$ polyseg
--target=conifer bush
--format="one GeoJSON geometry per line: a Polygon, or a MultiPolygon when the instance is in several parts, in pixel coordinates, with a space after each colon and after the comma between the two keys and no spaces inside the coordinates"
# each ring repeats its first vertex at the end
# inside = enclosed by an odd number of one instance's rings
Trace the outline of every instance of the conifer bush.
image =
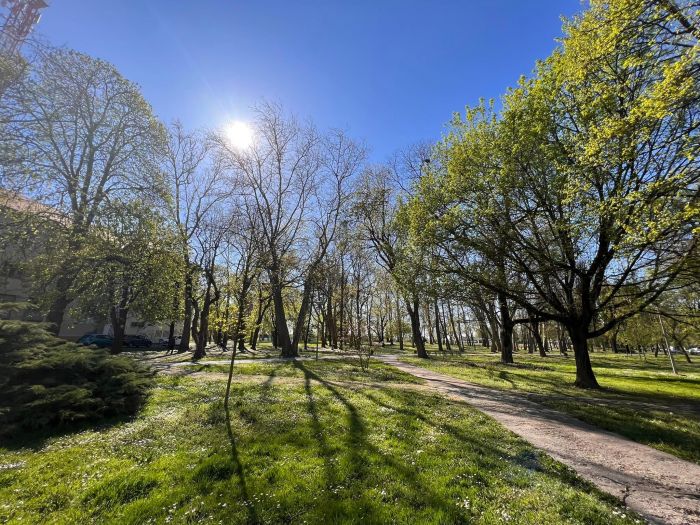
{"type": "Polygon", "coordinates": [[[53,336],[42,324],[13,320],[0,320],[0,438],[13,438],[24,432],[45,429],[57,429],[83,422],[96,422],[103,419],[134,414],[143,403],[153,382],[152,373],[147,368],[127,357],[110,355],[108,351],[79,345],[53,336]]]}

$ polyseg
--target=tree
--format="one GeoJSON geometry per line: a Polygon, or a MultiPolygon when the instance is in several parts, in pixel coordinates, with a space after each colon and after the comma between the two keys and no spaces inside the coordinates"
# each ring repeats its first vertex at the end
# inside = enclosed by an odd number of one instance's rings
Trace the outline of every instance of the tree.
{"type": "Polygon", "coordinates": [[[216,266],[224,248],[224,244],[231,233],[234,222],[234,215],[219,211],[208,216],[195,233],[195,240],[193,248],[193,262],[198,271],[202,281],[199,287],[200,293],[197,297],[193,293],[192,300],[195,310],[195,314],[192,323],[195,340],[195,351],[193,355],[193,360],[200,359],[206,355],[206,346],[209,338],[210,328],[210,316],[213,304],[217,303],[221,297],[220,283],[217,279],[216,266]]]}
{"type": "Polygon", "coordinates": [[[168,231],[162,219],[148,207],[138,203],[124,204],[120,207],[114,206],[97,218],[92,232],[79,255],[83,261],[88,262],[76,277],[72,290],[77,298],[77,308],[88,317],[94,317],[96,312],[105,312],[112,327],[113,340],[112,353],[121,352],[127,319],[130,313],[137,314],[141,321],[153,323],[167,319],[171,312],[169,300],[174,292],[173,277],[181,273],[181,265],[175,249],[177,245],[175,235],[168,231]]]}
{"type": "MultiPolygon", "coordinates": [[[[193,262],[193,242],[203,225],[215,211],[218,204],[227,196],[222,189],[222,172],[219,166],[211,163],[210,155],[212,143],[200,133],[186,131],[180,122],[176,121],[168,129],[167,144],[161,161],[168,189],[167,209],[170,219],[176,228],[179,240],[179,250],[186,271],[179,289],[184,307],[182,335],[178,351],[183,352],[189,350],[193,317],[193,308],[194,284],[198,277],[196,273],[197,269],[193,262]]],[[[174,322],[170,325],[169,348],[175,348],[174,322]]]]}
{"type": "Polygon", "coordinates": [[[420,275],[420,265],[417,261],[420,257],[419,250],[408,241],[407,232],[396,219],[398,203],[396,188],[392,186],[392,176],[388,168],[369,168],[364,172],[357,189],[354,204],[354,212],[361,230],[362,238],[374,248],[379,263],[394,279],[404,298],[404,303],[410,319],[412,337],[419,357],[428,357],[425,347],[420,321],[420,301],[419,297],[420,275]]]}
{"type": "Polygon", "coordinates": [[[508,279],[484,279],[475,272],[468,273],[475,282],[505,296],[537,319],[561,322],[571,339],[577,366],[576,385],[585,388],[598,387],[588,352],[588,339],[602,335],[649,306],[674,283],[696,245],[698,164],[697,79],[688,75],[688,55],[673,55],[659,39],[653,25],[637,24],[635,3],[625,2],[632,19],[612,20],[609,3],[596,2],[586,14],[566,24],[562,47],[538,67],[535,79],[525,80],[505,98],[505,108],[497,121],[482,107],[467,114],[467,120],[455,122],[453,132],[443,145],[448,173],[425,178],[414,211],[414,231],[427,230],[455,267],[466,268],[467,261],[517,274],[519,286],[508,285],[508,279]],[[493,135],[490,150],[475,149],[473,138],[487,130],[493,135]],[[473,232],[472,227],[483,223],[482,217],[498,226],[495,237],[473,232]],[[621,39],[618,22],[638,29],[621,39]],[[472,163],[475,150],[487,161],[472,163]]]}
{"type": "Polygon", "coordinates": [[[48,276],[51,282],[51,300],[46,318],[56,333],[60,329],[66,309],[74,298],[70,292],[74,281],[83,268],[84,261],[71,255],[80,251],[97,218],[115,200],[125,202],[137,194],[141,199],[155,198],[161,188],[155,157],[162,144],[163,131],[136,85],[123,78],[111,64],[71,50],[50,49],[40,53],[22,81],[10,85],[6,92],[2,109],[7,141],[10,147],[20,152],[22,193],[50,207],[62,215],[62,223],[65,228],[66,258],[60,266],[60,272],[48,276]]]}
{"type": "Polygon", "coordinates": [[[294,117],[286,115],[278,105],[264,104],[257,108],[254,143],[245,150],[237,150],[223,138],[219,138],[219,144],[238,187],[248,195],[261,230],[264,252],[262,259],[269,281],[272,296],[276,335],[284,356],[291,357],[297,355],[300,338],[312,296],[314,275],[334,239],[339,218],[344,208],[347,181],[354,173],[364,157],[364,151],[341,132],[333,132],[322,136],[311,124],[300,124],[294,117]],[[300,307],[294,323],[293,338],[290,334],[284,300],[284,289],[293,283],[302,287],[300,307]]]}

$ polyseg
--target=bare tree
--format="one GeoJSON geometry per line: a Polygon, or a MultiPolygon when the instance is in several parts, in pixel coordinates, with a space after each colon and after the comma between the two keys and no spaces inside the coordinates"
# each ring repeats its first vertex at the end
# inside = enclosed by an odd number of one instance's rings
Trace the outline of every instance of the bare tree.
{"type": "MultiPolygon", "coordinates": [[[[193,290],[196,268],[192,260],[192,243],[202,226],[225,196],[220,187],[222,173],[218,166],[211,166],[210,159],[211,144],[201,133],[185,131],[181,123],[176,120],[168,129],[168,140],[162,161],[169,193],[168,208],[169,216],[177,231],[185,270],[184,282],[180,287],[184,307],[182,336],[178,350],[183,353],[189,349],[193,312],[193,290]]],[[[175,343],[175,322],[171,322],[168,345],[172,349],[175,343]]]]}
{"type": "Polygon", "coordinates": [[[397,191],[394,174],[390,168],[380,167],[366,169],[356,190],[354,206],[354,214],[359,224],[363,239],[373,247],[376,253],[378,262],[392,275],[404,298],[404,303],[410,319],[412,335],[418,357],[427,357],[420,324],[419,267],[414,261],[416,254],[406,242],[406,238],[395,221],[398,204],[397,191]]]}
{"type": "Polygon", "coordinates": [[[262,260],[270,283],[277,340],[284,356],[296,356],[313,289],[313,277],[334,238],[340,215],[345,201],[347,181],[358,168],[364,157],[364,151],[339,131],[323,137],[311,124],[299,122],[296,118],[285,114],[280,106],[273,104],[263,104],[256,109],[255,131],[256,139],[252,146],[243,150],[233,148],[223,137],[218,140],[236,179],[246,191],[260,226],[264,249],[262,260]],[[291,285],[301,286],[301,301],[292,337],[290,333],[284,299],[284,289],[291,285]]]}

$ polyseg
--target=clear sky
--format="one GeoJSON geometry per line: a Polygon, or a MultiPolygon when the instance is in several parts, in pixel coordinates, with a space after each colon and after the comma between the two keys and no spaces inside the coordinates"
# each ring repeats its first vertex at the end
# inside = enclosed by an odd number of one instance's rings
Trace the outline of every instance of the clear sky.
{"type": "Polygon", "coordinates": [[[219,127],[229,120],[249,118],[251,106],[262,99],[277,101],[300,116],[309,116],[321,127],[342,127],[368,144],[374,161],[381,161],[399,148],[419,140],[438,139],[452,113],[485,98],[497,98],[523,74],[530,74],[537,59],[546,57],[556,46],[555,39],[561,35],[561,16],[571,16],[585,8],[580,0],[164,0],[51,0],[37,29],[54,44],[65,45],[112,62],[129,79],[139,83],[160,118],[167,122],[178,117],[189,127],[219,127]]]}

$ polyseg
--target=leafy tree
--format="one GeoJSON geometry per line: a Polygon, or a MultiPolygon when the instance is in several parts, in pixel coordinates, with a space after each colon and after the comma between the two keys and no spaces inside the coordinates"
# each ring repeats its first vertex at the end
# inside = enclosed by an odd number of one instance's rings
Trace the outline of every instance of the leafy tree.
{"type": "Polygon", "coordinates": [[[47,49],[40,52],[21,81],[11,84],[6,91],[1,111],[8,146],[19,153],[23,168],[15,173],[14,186],[26,195],[56,211],[65,230],[63,255],[67,256],[58,267],[61,271],[53,274],[43,273],[50,281],[51,292],[47,318],[56,332],[60,329],[66,309],[74,298],[70,291],[77,276],[83,269],[83,261],[71,255],[80,251],[95,222],[113,200],[127,201],[136,196],[145,199],[155,196],[161,190],[155,156],[162,146],[163,131],[136,85],[123,78],[113,66],[105,62],[71,50],[47,49]]]}
{"type": "Polygon", "coordinates": [[[105,312],[112,327],[113,338],[112,353],[120,353],[127,320],[130,313],[136,314],[141,321],[154,323],[168,319],[172,315],[171,300],[175,292],[175,277],[183,273],[181,260],[177,252],[177,236],[168,230],[163,220],[149,208],[138,203],[124,204],[120,207],[114,206],[96,220],[93,232],[79,254],[84,263],[83,268],[74,281],[77,308],[85,315],[94,316],[96,312],[105,312]]]}
{"type": "Polygon", "coordinates": [[[637,10],[631,2],[595,2],[588,12],[566,24],[561,48],[538,67],[536,76],[508,93],[502,115],[497,119],[481,107],[454,122],[453,131],[443,144],[447,172],[425,179],[414,209],[414,229],[427,230],[454,265],[472,263],[518,276],[518,286],[509,285],[507,279],[486,279],[471,271],[472,280],[503,295],[538,319],[556,321],[565,327],[572,342],[577,368],[576,385],[587,389],[598,386],[589,358],[587,340],[602,335],[656,301],[685,267],[697,241],[698,208],[697,201],[698,168],[697,79],[688,73],[697,54],[673,54],[661,40],[655,26],[637,22],[649,12],[637,10]],[[625,9],[626,17],[611,19],[612,6],[625,9]],[[492,134],[491,146],[478,138],[485,133],[492,134]],[[630,31],[621,39],[620,22],[630,31]],[[478,229],[485,221],[491,222],[488,230],[478,229]],[[495,233],[488,245],[488,231],[495,233]]]}
{"type": "Polygon", "coordinates": [[[421,329],[420,312],[421,254],[419,249],[409,241],[406,229],[402,227],[403,223],[397,219],[397,209],[399,205],[397,190],[392,184],[392,176],[388,169],[384,168],[373,169],[369,167],[363,174],[357,189],[354,204],[354,214],[359,225],[361,238],[373,247],[379,263],[393,278],[402,293],[411,324],[411,331],[418,357],[428,357],[421,329]]]}

